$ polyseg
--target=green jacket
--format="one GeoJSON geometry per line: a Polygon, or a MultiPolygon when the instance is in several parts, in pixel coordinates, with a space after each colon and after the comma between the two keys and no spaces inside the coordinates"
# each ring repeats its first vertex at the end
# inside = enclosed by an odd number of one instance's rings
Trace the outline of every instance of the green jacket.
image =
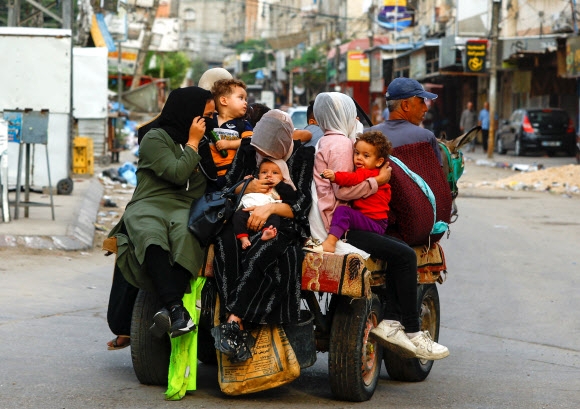
{"type": "Polygon", "coordinates": [[[163,129],[152,129],[145,135],[140,146],[137,174],[137,185],[131,200],[127,205],[121,220],[109,233],[109,237],[115,236],[117,240],[118,250],[116,263],[127,280],[136,287],[152,290],[153,286],[149,277],[145,272],[144,260],[146,248],[152,244],[160,246],[171,254],[171,262],[180,264],[196,278],[203,262],[203,249],[187,228],[189,212],[192,201],[202,196],[206,187],[206,179],[198,165],[201,158],[193,149],[176,144],[163,129]]]}

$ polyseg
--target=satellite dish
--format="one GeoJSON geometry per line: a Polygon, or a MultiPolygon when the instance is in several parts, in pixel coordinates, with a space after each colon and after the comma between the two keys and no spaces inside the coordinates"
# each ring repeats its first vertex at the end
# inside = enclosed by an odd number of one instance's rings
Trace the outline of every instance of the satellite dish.
{"type": "Polygon", "coordinates": [[[293,88],[295,96],[296,95],[300,95],[304,94],[306,88],[298,86],[294,86],[293,88]]]}

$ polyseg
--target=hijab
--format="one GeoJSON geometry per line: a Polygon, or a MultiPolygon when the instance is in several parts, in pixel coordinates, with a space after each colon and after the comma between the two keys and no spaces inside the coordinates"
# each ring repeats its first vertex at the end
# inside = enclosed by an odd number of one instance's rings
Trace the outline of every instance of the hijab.
{"type": "Polygon", "coordinates": [[[330,131],[342,134],[355,142],[357,134],[357,113],[356,106],[351,98],[345,94],[337,92],[326,92],[318,94],[314,102],[313,111],[314,115],[319,126],[324,132],[330,131]]]}
{"type": "MultiPolygon", "coordinates": [[[[292,154],[294,146],[292,136],[294,128],[291,118],[287,113],[277,109],[272,109],[264,114],[257,123],[254,129],[250,144],[264,153],[271,159],[281,159],[286,162],[292,154]]],[[[263,157],[261,154],[256,151],[256,162],[259,167],[263,157]]]]}
{"type": "Polygon", "coordinates": [[[176,143],[184,145],[189,139],[189,130],[194,118],[198,116],[203,116],[206,104],[208,100],[212,99],[212,95],[210,91],[198,87],[192,86],[173,90],[169,95],[167,100],[160,114],[149,122],[141,126],[138,130],[138,144],[149,130],[155,128],[161,128],[165,130],[176,143]]]}

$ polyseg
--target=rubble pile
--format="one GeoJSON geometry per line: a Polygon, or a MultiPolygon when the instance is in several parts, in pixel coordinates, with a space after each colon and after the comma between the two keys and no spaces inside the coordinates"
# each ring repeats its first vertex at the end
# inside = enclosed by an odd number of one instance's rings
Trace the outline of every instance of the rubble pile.
{"type": "Polygon", "coordinates": [[[515,190],[542,191],[559,194],[580,195],[580,166],[571,164],[559,167],[554,167],[532,171],[518,172],[505,178],[492,182],[480,182],[475,187],[488,187],[515,190]]]}

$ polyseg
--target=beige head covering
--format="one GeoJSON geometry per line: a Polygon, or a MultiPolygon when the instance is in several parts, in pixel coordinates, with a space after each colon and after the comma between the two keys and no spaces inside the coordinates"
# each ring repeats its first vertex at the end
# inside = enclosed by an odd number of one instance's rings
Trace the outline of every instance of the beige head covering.
{"type": "MultiPolygon", "coordinates": [[[[293,151],[293,142],[292,135],[294,128],[291,118],[287,113],[277,109],[272,109],[263,115],[254,128],[251,140],[251,145],[266,154],[265,156],[271,159],[281,159],[285,161],[290,157],[293,151]]],[[[263,158],[261,154],[256,153],[256,160],[258,167],[263,158]]]]}
{"type": "Polygon", "coordinates": [[[288,167],[285,161],[281,159],[278,159],[264,158],[276,164],[280,169],[283,177],[283,181],[287,184],[291,186],[293,190],[297,190],[291,179],[290,176],[288,167]]]}
{"type": "Polygon", "coordinates": [[[203,73],[198,83],[198,87],[211,91],[211,89],[216,81],[223,79],[232,79],[233,77],[230,72],[223,68],[218,67],[209,69],[203,73]]]}

